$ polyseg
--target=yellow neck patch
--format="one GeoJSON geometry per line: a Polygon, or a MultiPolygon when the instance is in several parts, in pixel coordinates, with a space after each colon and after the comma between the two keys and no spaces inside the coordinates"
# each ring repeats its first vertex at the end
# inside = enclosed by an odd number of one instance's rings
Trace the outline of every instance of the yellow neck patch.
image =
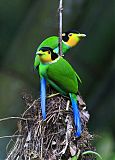
{"type": "Polygon", "coordinates": [[[43,56],[39,56],[41,62],[45,63],[48,62],[52,62],[51,56],[49,55],[50,56],[41,55],[43,56]]]}
{"type": "Polygon", "coordinates": [[[52,55],[47,52],[49,51],[42,52],[42,50],[39,56],[40,61],[44,63],[48,62],[52,62],[51,56],[52,55]]]}
{"type": "Polygon", "coordinates": [[[72,36],[70,36],[68,41],[66,42],[68,46],[73,47],[77,45],[77,44],[80,40],[79,36],[78,38],[76,34],[72,34],[72,36]]]}

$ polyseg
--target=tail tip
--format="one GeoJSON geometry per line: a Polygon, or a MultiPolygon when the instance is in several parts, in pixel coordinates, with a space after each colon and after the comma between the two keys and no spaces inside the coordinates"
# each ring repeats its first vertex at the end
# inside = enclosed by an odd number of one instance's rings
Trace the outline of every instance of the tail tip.
{"type": "Polygon", "coordinates": [[[43,120],[47,119],[46,118],[46,115],[43,115],[43,120]]]}
{"type": "Polygon", "coordinates": [[[77,131],[76,133],[75,131],[75,136],[78,137],[82,136],[81,135],[81,131],[77,131]]]}

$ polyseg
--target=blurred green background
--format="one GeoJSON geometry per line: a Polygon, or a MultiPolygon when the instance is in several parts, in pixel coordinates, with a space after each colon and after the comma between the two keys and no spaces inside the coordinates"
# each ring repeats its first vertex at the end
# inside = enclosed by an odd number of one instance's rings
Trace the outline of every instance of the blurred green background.
{"type": "MultiPolygon", "coordinates": [[[[63,29],[64,32],[70,29],[75,29],[82,33],[84,33],[88,36],[83,40],[82,40],[76,48],[71,49],[66,58],[74,67],[82,79],[83,83],[80,87],[80,91],[87,104],[87,107],[91,115],[89,125],[90,132],[93,133],[97,136],[95,143],[97,147],[97,151],[101,154],[104,160],[115,160],[115,97],[115,80],[114,76],[115,66],[115,0],[64,0],[63,29]]],[[[33,67],[34,58],[37,47],[43,39],[49,36],[58,34],[58,16],[57,9],[59,0],[0,0],[0,118],[11,116],[20,116],[24,110],[25,106],[21,98],[22,91],[30,92],[35,99],[39,96],[39,79],[36,73],[34,72],[33,67]]],[[[0,136],[11,135],[17,130],[17,120],[10,120],[8,121],[0,122],[0,136]]],[[[8,138],[4,139],[0,139],[0,160],[4,160],[6,153],[6,146],[9,140],[8,138]]]]}

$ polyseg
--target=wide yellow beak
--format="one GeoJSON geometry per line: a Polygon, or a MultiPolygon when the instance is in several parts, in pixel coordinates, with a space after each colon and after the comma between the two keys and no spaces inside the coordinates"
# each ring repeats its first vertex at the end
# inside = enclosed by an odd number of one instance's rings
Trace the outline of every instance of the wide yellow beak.
{"type": "Polygon", "coordinates": [[[78,33],[77,36],[80,38],[86,37],[86,34],[82,34],[78,33]]]}

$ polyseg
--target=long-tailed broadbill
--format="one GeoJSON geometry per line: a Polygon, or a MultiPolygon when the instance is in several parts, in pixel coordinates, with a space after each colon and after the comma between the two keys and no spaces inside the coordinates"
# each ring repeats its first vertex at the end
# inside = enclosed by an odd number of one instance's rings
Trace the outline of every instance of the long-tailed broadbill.
{"type": "Polygon", "coordinates": [[[62,57],[55,53],[53,49],[49,47],[43,47],[39,49],[37,53],[39,57],[40,60],[39,71],[41,86],[41,106],[42,114],[44,121],[46,118],[46,82],[50,84],[52,87],[63,95],[69,95],[71,100],[74,118],[74,122],[76,130],[75,134],[78,138],[81,134],[81,125],[79,111],[77,101],[78,84],[78,80],[77,77],[80,78],[78,77],[75,71],[69,63],[62,57]]]}

